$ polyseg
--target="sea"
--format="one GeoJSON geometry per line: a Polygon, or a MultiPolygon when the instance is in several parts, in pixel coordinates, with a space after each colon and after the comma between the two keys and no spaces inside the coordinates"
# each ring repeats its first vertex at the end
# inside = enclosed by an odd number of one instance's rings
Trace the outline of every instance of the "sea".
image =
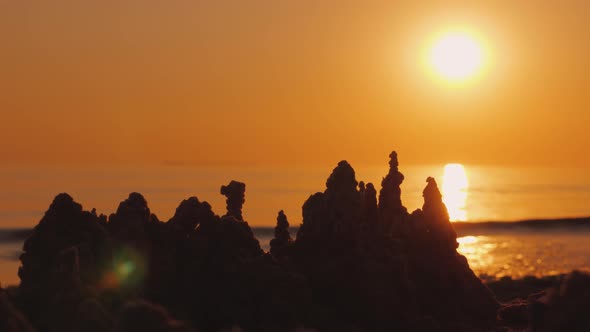
{"type": "MultiPolygon", "coordinates": [[[[559,219],[590,216],[590,173],[586,168],[496,167],[450,163],[438,165],[399,167],[405,177],[402,187],[402,201],[410,212],[422,206],[422,191],[429,175],[437,180],[452,220],[463,223],[479,223],[477,229],[458,227],[459,252],[466,256],[472,269],[486,281],[508,276],[518,278],[529,275],[542,276],[566,273],[574,269],[590,271],[590,227],[569,227],[566,223],[556,227],[523,227],[514,221],[525,220],[559,219]],[[506,227],[500,227],[487,221],[497,221],[506,227]]],[[[220,186],[234,180],[246,182],[246,202],[243,209],[244,217],[252,227],[262,247],[267,250],[278,211],[284,210],[292,226],[297,227],[301,222],[301,205],[312,193],[325,190],[325,182],[334,166],[308,168],[294,167],[194,167],[185,165],[135,166],[113,168],[105,167],[54,167],[45,165],[36,167],[0,166],[0,282],[4,285],[18,284],[18,261],[25,235],[42,217],[55,195],[66,191],[86,209],[96,208],[98,213],[111,214],[130,192],[141,192],[146,198],[150,208],[161,220],[168,220],[182,200],[192,196],[209,202],[217,214],[224,214],[225,199],[220,193],[220,186]]],[[[387,174],[388,166],[355,166],[357,180],[374,183],[378,191],[383,176],[387,174]]]]}

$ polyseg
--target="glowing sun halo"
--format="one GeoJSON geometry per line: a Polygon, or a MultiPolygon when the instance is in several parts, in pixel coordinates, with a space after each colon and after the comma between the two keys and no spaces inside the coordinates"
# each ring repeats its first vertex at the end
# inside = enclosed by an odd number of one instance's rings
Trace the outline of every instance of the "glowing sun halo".
{"type": "Polygon", "coordinates": [[[441,36],[434,41],[429,53],[429,62],[435,72],[445,79],[451,81],[461,81],[469,78],[475,75],[481,69],[483,62],[483,51],[481,45],[472,37],[469,34],[460,32],[451,32],[441,36]]]}

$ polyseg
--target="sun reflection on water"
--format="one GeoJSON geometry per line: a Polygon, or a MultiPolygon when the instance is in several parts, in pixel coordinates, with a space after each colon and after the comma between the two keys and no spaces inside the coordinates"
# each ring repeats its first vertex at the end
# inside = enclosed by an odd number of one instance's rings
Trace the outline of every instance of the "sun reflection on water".
{"type": "Polygon", "coordinates": [[[468,193],[469,184],[466,171],[463,165],[459,164],[447,164],[444,168],[442,190],[443,200],[447,208],[449,215],[451,221],[467,221],[467,215],[466,204],[468,193]]]}
{"type": "Polygon", "coordinates": [[[494,255],[489,254],[495,247],[495,243],[489,243],[487,236],[465,236],[457,238],[459,245],[458,252],[465,256],[468,259],[470,267],[475,271],[487,271],[487,268],[494,264],[494,255]]]}
{"type": "Polygon", "coordinates": [[[478,242],[478,237],[474,236],[465,236],[457,239],[457,241],[460,245],[464,245],[476,243],[478,242]]]}
{"type": "Polygon", "coordinates": [[[564,233],[520,233],[518,234],[496,234],[459,237],[457,240],[459,244],[458,252],[467,258],[471,269],[484,280],[498,279],[507,276],[514,278],[521,278],[530,275],[539,277],[569,272],[574,269],[590,272],[590,261],[587,254],[590,250],[590,242],[586,241],[588,234],[564,233]]]}

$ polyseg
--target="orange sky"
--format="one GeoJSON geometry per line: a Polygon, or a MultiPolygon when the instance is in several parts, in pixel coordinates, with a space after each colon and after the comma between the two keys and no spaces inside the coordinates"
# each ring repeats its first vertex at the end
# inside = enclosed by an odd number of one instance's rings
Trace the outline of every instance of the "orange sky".
{"type": "Polygon", "coordinates": [[[494,165],[549,165],[590,166],[590,131],[586,129],[590,121],[590,3],[586,1],[511,1],[469,2],[367,1],[219,1],[69,1],[5,1],[0,4],[0,155],[5,164],[18,165],[158,164],[221,165],[332,165],[344,157],[354,164],[382,164],[392,147],[399,151],[406,165],[453,162],[494,165]],[[457,24],[485,36],[493,61],[478,81],[454,88],[432,78],[418,59],[420,50],[433,34],[457,24]]]}

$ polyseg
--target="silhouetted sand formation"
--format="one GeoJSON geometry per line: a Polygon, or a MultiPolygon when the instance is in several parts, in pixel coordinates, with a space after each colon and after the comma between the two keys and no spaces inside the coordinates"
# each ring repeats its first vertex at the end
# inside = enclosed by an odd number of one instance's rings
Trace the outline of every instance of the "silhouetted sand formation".
{"type": "Polygon", "coordinates": [[[127,304],[122,307],[114,332],[130,332],[134,331],[149,332],[190,332],[194,331],[184,323],[176,320],[171,317],[164,307],[143,301],[135,301],[127,304]]]}
{"type": "Polygon", "coordinates": [[[0,331],[15,332],[34,332],[33,328],[23,314],[15,307],[13,303],[14,299],[10,299],[10,297],[7,291],[0,288],[0,331]]]}
{"type": "Polygon", "coordinates": [[[275,236],[270,242],[270,253],[275,259],[280,260],[284,257],[288,257],[288,253],[284,251],[292,243],[292,239],[289,230],[289,223],[286,216],[282,210],[280,210],[277,219],[277,224],[275,228],[275,236]]]}
{"type": "Polygon", "coordinates": [[[19,298],[28,317],[34,325],[41,330],[47,329],[51,319],[48,308],[55,309],[56,302],[62,304],[70,294],[64,294],[64,292],[78,292],[85,295],[93,291],[93,286],[98,283],[103,270],[103,264],[107,264],[110,259],[109,246],[109,234],[104,227],[100,225],[99,219],[96,215],[86,211],[67,194],[61,194],[56,197],[43,218],[35,228],[33,234],[25,241],[21,258],[21,267],[18,272],[21,280],[19,298]]]}
{"type": "MultiPolygon", "coordinates": [[[[371,183],[357,182],[354,170],[346,161],[341,161],[326,181],[326,189],[310,196],[302,207],[303,219],[295,240],[291,238],[287,216],[280,210],[270,253],[264,253],[242,214],[245,197],[245,184],[234,181],[220,190],[227,198],[227,211],[223,217],[216,215],[209,204],[194,197],[182,201],[170,221],[162,222],[151,212],[144,197],[132,192],[109,218],[86,211],[67,194],[58,195],[24,246],[19,273],[21,283],[11,300],[38,331],[190,331],[189,325],[200,331],[216,331],[238,326],[247,331],[290,331],[302,327],[326,331],[487,331],[500,327],[495,315],[500,305],[490,291],[472,272],[465,257],[457,253],[456,235],[435,180],[428,177],[424,195],[424,207],[409,214],[402,204],[400,186],[404,177],[398,169],[397,153],[390,154],[390,171],[383,180],[378,203],[377,192],[371,183]]],[[[0,298],[0,314],[7,321],[20,322],[18,314],[0,298]]],[[[26,331],[27,326],[14,323],[13,331],[26,331]]],[[[550,309],[537,311],[541,317],[549,317],[550,309]]],[[[561,303],[562,297],[553,297],[552,303],[561,303]]],[[[525,322],[538,322],[537,318],[525,322]]]]}
{"type": "Polygon", "coordinates": [[[390,168],[388,174],[382,181],[382,188],[379,195],[379,207],[381,223],[383,231],[388,232],[399,232],[403,222],[402,218],[406,215],[407,209],[402,205],[401,198],[401,189],[400,187],[404,179],[403,174],[398,169],[399,165],[397,155],[395,151],[390,154],[390,159],[389,164],[390,168]]]}
{"type": "Polygon", "coordinates": [[[222,195],[226,196],[227,212],[226,216],[232,216],[239,220],[243,220],[242,213],[242,207],[245,202],[245,184],[240,182],[235,181],[231,181],[227,186],[222,186],[220,191],[222,195]]]}
{"type": "MultiPolygon", "coordinates": [[[[588,310],[590,303],[590,275],[575,271],[566,276],[560,276],[552,281],[553,286],[546,290],[531,294],[525,299],[519,298],[504,306],[498,312],[499,319],[508,325],[539,332],[558,331],[590,331],[590,316],[588,310]]],[[[515,283],[539,284],[556,278],[550,277],[545,279],[527,278],[529,280],[513,281],[509,280],[503,281],[505,288],[508,281],[508,287],[515,283]]]]}

